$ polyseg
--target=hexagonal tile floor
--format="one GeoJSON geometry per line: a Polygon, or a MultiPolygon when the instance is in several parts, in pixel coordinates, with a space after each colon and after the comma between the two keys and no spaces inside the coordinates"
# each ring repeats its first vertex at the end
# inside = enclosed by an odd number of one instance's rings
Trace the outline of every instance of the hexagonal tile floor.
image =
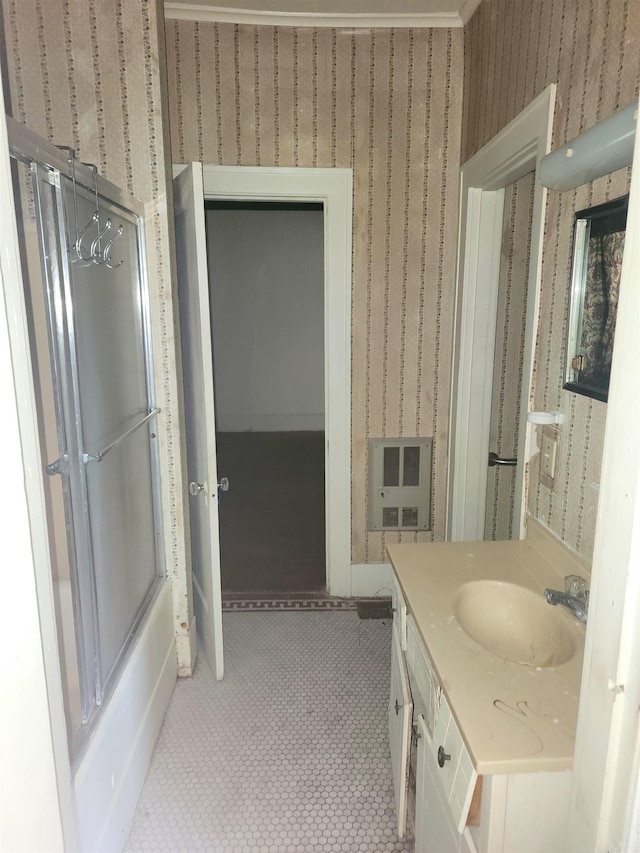
{"type": "Polygon", "coordinates": [[[354,611],[334,612],[239,613],[224,614],[225,678],[216,683],[206,662],[200,659],[193,678],[178,680],[136,812],[126,850],[237,853],[287,853],[413,851],[411,841],[399,842],[395,834],[395,812],[387,731],[391,622],[384,620],[360,620],[354,611]]]}

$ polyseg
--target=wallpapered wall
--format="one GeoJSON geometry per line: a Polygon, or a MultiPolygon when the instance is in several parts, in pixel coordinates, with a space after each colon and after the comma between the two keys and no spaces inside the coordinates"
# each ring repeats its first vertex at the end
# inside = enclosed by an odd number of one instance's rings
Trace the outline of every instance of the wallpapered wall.
{"type": "Polygon", "coordinates": [[[161,455],[168,574],[173,582],[180,664],[189,669],[190,583],[187,576],[187,560],[182,497],[183,490],[179,418],[180,400],[174,336],[168,208],[171,196],[166,183],[165,162],[167,143],[163,136],[167,122],[162,120],[161,65],[164,61],[163,14],[159,1],[145,0],[133,3],[122,0],[2,0],[11,115],[55,144],[73,146],[80,160],[96,164],[101,174],[149,204],[148,261],[156,335],[155,345],[158,403],[162,409],[158,432],[162,450],[161,455]]]}
{"type": "Polygon", "coordinates": [[[354,168],[352,330],[352,559],[354,563],[385,561],[385,543],[399,539],[399,534],[366,533],[367,439],[371,436],[434,436],[433,533],[402,535],[403,541],[444,537],[448,419],[458,199],[458,179],[462,102],[462,30],[380,30],[368,32],[243,26],[185,21],[166,21],[172,154],[175,162],[201,161],[214,164],[354,168]]]}
{"type": "MultiPolygon", "coordinates": [[[[636,98],[640,81],[640,4],[626,0],[610,0],[586,3],[579,0],[542,0],[530,4],[514,3],[509,0],[484,0],[465,29],[465,63],[463,145],[463,161],[480,148],[552,81],[558,84],[552,146],[557,147],[636,98]]],[[[560,410],[564,413],[555,492],[538,482],[538,457],[531,463],[528,510],[561,537],[568,545],[589,560],[592,555],[606,409],[606,404],[562,390],[562,367],[574,212],[628,192],[628,169],[569,192],[548,191],[543,254],[541,306],[534,371],[534,410],[560,410]]]]}
{"type": "MultiPolygon", "coordinates": [[[[464,161],[551,82],[559,83],[553,142],[557,145],[634,99],[639,83],[640,7],[628,0],[589,3],[545,0],[526,6],[502,0],[484,0],[463,33],[459,30],[383,30],[356,33],[336,30],[256,27],[167,21],[172,160],[251,165],[350,166],[354,169],[352,480],[352,561],[383,561],[385,540],[398,535],[366,533],[366,439],[378,435],[434,435],[435,443],[433,502],[434,531],[423,538],[443,539],[460,139],[464,161]],[[462,105],[463,39],[465,49],[463,110],[462,105]]],[[[179,391],[176,364],[164,163],[166,146],[161,106],[162,12],[154,1],[101,3],[94,0],[2,0],[13,116],[55,142],[73,145],[83,160],[97,163],[105,175],[153,204],[152,262],[158,323],[162,405],[166,424],[163,476],[168,487],[169,570],[184,598],[175,615],[187,628],[188,611],[179,427],[179,391]]],[[[624,172],[569,193],[549,192],[543,270],[543,288],[535,374],[535,409],[562,409],[565,415],[555,493],[538,484],[535,461],[531,473],[529,509],[585,557],[591,554],[606,405],[560,390],[573,211],[625,193],[629,176],[624,172]]]]}

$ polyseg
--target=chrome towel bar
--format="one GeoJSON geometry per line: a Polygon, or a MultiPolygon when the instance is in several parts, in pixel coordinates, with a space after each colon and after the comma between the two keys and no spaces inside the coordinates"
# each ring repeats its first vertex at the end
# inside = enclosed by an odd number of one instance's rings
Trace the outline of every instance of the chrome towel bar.
{"type": "Polygon", "coordinates": [[[160,413],[161,408],[155,408],[132,427],[98,453],[92,454],[83,453],[83,460],[85,463],[96,462],[101,462],[108,453],[122,443],[154,417],[160,413]]]}

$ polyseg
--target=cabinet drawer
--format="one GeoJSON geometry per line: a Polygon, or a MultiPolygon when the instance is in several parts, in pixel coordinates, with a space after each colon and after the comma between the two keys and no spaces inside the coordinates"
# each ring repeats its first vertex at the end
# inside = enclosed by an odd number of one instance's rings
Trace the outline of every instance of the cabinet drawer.
{"type": "Polygon", "coordinates": [[[392,596],[393,624],[401,649],[404,653],[407,649],[407,609],[403,594],[397,579],[394,574],[392,586],[392,596]]]}

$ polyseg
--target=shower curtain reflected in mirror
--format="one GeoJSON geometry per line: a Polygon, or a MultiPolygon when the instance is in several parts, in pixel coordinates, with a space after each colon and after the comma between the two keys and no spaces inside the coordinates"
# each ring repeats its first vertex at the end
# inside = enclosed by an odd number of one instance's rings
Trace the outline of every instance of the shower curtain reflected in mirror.
{"type": "Polygon", "coordinates": [[[594,233],[592,229],[589,241],[589,245],[580,353],[583,361],[579,380],[595,387],[607,388],[609,384],[618,301],[619,288],[625,239],[625,231],[619,231],[612,233],[594,233]]]}
{"type": "Polygon", "coordinates": [[[628,196],[575,213],[572,273],[567,330],[567,350],[564,388],[603,401],[607,400],[612,358],[625,237],[628,196]]]}

